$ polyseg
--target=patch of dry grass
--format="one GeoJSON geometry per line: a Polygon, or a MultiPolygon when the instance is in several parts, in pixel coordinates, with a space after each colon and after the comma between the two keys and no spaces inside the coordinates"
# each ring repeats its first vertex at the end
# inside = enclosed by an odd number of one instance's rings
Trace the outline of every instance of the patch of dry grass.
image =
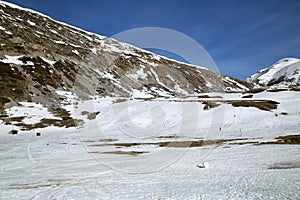
{"type": "MultiPolygon", "coordinates": [[[[180,102],[198,102],[204,104],[204,110],[206,110],[217,107],[218,106],[222,104],[220,103],[225,103],[230,104],[235,107],[253,107],[257,108],[261,110],[270,111],[274,109],[277,109],[278,102],[271,100],[254,100],[250,99],[234,100],[214,100],[216,99],[208,100],[203,100],[199,99],[195,100],[194,99],[192,100],[171,100],[169,101],[180,102]]],[[[245,96],[242,98],[250,98],[253,96],[247,95],[249,96],[245,96]]]]}
{"type": "MultiPolygon", "coordinates": [[[[113,143],[115,140],[108,139],[103,142],[108,142],[110,143],[93,144],[89,144],[87,145],[92,147],[111,146],[115,146],[116,148],[140,146],[141,145],[155,145],[159,147],[178,148],[184,148],[201,147],[209,145],[222,145],[224,144],[228,146],[233,145],[244,145],[248,144],[255,145],[280,144],[290,144],[294,145],[296,144],[300,144],[300,135],[289,135],[285,136],[282,136],[276,137],[277,141],[262,142],[256,141],[252,141],[254,140],[263,139],[261,138],[239,138],[229,139],[209,140],[205,140],[201,139],[195,140],[196,139],[191,140],[173,141],[165,141],[149,142],[141,143],[143,142],[113,143]]],[[[158,139],[162,139],[166,138],[171,139],[178,138],[175,136],[165,137],[161,136],[163,137],[157,137],[158,139]]],[[[89,141],[82,141],[85,142],[98,142],[96,141],[91,141],[87,140],[89,141]]]]}
{"type": "Polygon", "coordinates": [[[277,141],[262,142],[257,144],[257,145],[272,144],[284,144],[295,145],[299,145],[300,143],[300,135],[285,135],[287,136],[282,136],[276,137],[277,141]]]}
{"type": "Polygon", "coordinates": [[[97,154],[111,154],[126,155],[133,155],[133,156],[142,154],[146,153],[150,153],[147,151],[115,151],[101,152],[98,151],[94,152],[90,152],[88,153],[97,154]]]}
{"type": "MultiPolygon", "coordinates": [[[[153,142],[139,143],[135,142],[131,143],[110,143],[94,144],[87,145],[90,146],[94,147],[101,146],[114,146],[118,148],[119,147],[130,147],[142,145],[156,145],[160,147],[170,147],[177,148],[196,147],[201,147],[207,145],[221,144],[227,142],[236,140],[234,139],[230,139],[228,140],[195,140],[175,141],[163,141],[153,142]]],[[[238,140],[242,140],[240,139],[235,139],[238,140]]]]}
{"type": "Polygon", "coordinates": [[[300,161],[290,161],[292,162],[276,163],[274,164],[267,168],[270,169],[287,169],[300,168],[300,161]]]}
{"type": "Polygon", "coordinates": [[[224,97],[220,96],[213,96],[205,95],[196,96],[199,98],[218,98],[222,99],[224,97]]]}
{"type": "Polygon", "coordinates": [[[254,88],[249,91],[246,92],[248,93],[259,93],[264,91],[268,89],[268,87],[260,87],[258,88],[254,88]]]}
{"type": "Polygon", "coordinates": [[[230,101],[227,101],[233,105],[231,106],[238,107],[253,107],[257,108],[261,110],[270,111],[277,108],[278,102],[270,100],[234,100],[230,101]]]}
{"type": "Polygon", "coordinates": [[[292,86],[291,91],[300,91],[300,87],[293,87],[292,86]]]}
{"type": "Polygon", "coordinates": [[[242,98],[252,98],[254,96],[251,94],[247,95],[242,96],[242,98]]]}
{"type": "Polygon", "coordinates": [[[111,142],[118,141],[118,139],[104,138],[106,139],[92,140],[82,140],[81,142],[91,143],[98,142],[102,142],[106,143],[107,142],[111,142]]]}
{"type": "Polygon", "coordinates": [[[180,136],[173,135],[170,135],[166,136],[159,136],[155,138],[162,139],[171,139],[180,138],[180,136]]]}
{"type": "Polygon", "coordinates": [[[100,114],[99,110],[98,112],[95,112],[87,114],[87,118],[90,120],[92,120],[96,118],[98,114],[100,114]]]}
{"type": "Polygon", "coordinates": [[[274,88],[266,90],[269,92],[278,92],[285,91],[289,91],[289,89],[287,88],[274,88]]]}

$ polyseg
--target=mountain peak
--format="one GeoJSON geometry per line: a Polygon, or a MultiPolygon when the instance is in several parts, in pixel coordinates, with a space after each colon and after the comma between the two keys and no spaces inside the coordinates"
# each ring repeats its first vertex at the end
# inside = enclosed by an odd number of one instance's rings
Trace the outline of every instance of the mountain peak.
{"type": "Polygon", "coordinates": [[[300,76],[300,59],[296,58],[283,58],[275,63],[269,67],[261,70],[247,79],[248,82],[256,83],[262,85],[278,87],[278,86],[282,87],[293,86],[299,86],[300,80],[299,82],[300,76]]]}

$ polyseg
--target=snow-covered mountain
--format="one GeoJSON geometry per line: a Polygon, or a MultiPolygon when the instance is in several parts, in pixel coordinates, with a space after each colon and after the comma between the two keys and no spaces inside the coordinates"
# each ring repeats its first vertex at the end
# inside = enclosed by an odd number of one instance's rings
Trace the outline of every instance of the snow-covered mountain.
{"type": "Polygon", "coordinates": [[[300,59],[294,58],[285,58],[280,60],[271,66],[267,68],[261,70],[247,79],[248,82],[255,83],[260,85],[276,87],[283,87],[300,86],[300,59]]]}

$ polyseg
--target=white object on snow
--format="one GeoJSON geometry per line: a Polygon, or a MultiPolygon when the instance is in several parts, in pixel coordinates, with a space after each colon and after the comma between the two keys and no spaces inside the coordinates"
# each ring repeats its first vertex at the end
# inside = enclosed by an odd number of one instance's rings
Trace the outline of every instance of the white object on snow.
{"type": "Polygon", "coordinates": [[[202,168],[209,168],[209,163],[208,162],[204,162],[202,163],[197,165],[197,167],[202,168]]]}

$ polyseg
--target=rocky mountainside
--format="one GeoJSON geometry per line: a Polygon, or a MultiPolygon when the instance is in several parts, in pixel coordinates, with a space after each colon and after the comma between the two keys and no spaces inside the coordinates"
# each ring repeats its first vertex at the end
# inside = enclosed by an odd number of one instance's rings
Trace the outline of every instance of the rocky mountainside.
{"type": "Polygon", "coordinates": [[[1,69],[0,74],[1,104],[13,104],[19,101],[31,101],[46,104],[56,103],[61,101],[54,91],[58,90],[71,91],[81,98],[86,98],[90,95],[121,97],[136,97],[145,98],[194,95],[199,93],[215,91],[231,92],[247,90],[252,86],[245,82],[221,75],[202,67],[197,67],[161,57],[147,51],[122,43],[110,38],[87,32],[54,20],[49,17],[33,11],[19,7],[15,5],[1,1],[0,6],[0,65],[1,69]]]}
{"type": "Polygon", "coordinates": [[[300,86],[300,59],[292,58],[285,58],[280,60],[271,66],[267,68],[261,70],[247,79],[247,81],[252,83],[257,84],[264,86],[279,87],[296,87],[300,86]]]}

